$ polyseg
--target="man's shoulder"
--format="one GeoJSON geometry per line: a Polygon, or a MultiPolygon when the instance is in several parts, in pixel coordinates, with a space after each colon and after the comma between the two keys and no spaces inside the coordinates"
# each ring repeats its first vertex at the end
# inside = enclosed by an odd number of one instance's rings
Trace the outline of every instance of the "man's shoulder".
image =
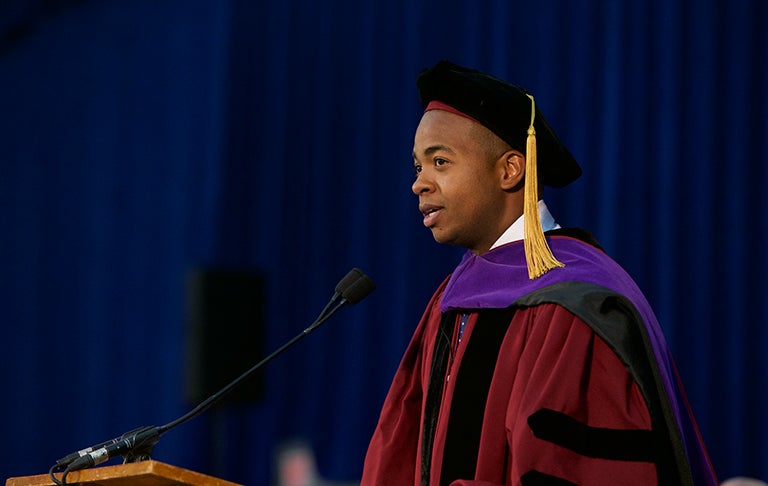
{"type": "Polygon", "coordinates": [[[590,282],[574,280],[560,282],[537,289],[517,299],[513,305],[515,307],[532,307],[547,303],[560,305],[587,322],[600,322],[612,317],[614,312],[620,312],[629,319],[642,320],[635,306],[629,298],[621,293],[606,286],[590,282]]]}
{"type": "Polygon", "coordinates": [[[634,368],[633,374],[644,377],[640,381],[646,382],[649,378],[648,357],[650,350],[647,346],[648,340],[648,329],[645,320],[633,302],[626,296],[606,287],[592,283],[575,281],[569,281],[555,284],[535,291],[520,298],[512,307],[519,308],[532,308],[544,304],[553,304],[561,306],[581,320],[614,351],[627,366],[634,368]]]}

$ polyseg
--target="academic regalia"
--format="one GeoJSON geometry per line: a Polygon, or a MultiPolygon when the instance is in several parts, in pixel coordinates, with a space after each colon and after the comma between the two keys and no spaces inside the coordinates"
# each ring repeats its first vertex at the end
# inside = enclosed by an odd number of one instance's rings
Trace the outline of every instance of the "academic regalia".
{"type": "Polygon", "coordinates": [[[524,485],[679,485],[714,486],[717,482],[667,346],[653,312],[631,277],[603,252],[585,231],[555,230],[544,235],[538,208],[539,184],[561,188],[580,176],[581,168],[556,135],[527,91],[484,73],[443,61],[421,73],[416,83],[423,108],[449,111],[480,123],[525,157],[523,239],[509,240],[480,255],[470,252],[434,294],[405,352],[387,396],[365,460],[362,486],[382,485],[461,486],[524,485]]]}
{"type": "Polygon", "coordinates": [[[550,247],[564,265],[534,279],[528,279],[522,242],[509,243],[479,256],[469,252],[432,298],[398,368],[366,457],[362,485],[560,485],[682,484],[713,485],[717,483],[659,326],[646,300],[630,277],[600,250],[577,239],[548,233],[550,247]],[[462,314],[470,315],[459,343],[457,334],[462,314]]]}

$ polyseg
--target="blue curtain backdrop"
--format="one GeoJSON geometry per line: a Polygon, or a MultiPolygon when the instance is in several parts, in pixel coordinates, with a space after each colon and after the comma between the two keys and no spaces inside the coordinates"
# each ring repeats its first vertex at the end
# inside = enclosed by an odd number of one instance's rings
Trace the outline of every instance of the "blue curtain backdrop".
{"type": "Polygon", "coordinates": [[[142,425],[164,424],[192,408],[185,396],[186,276],[195,268],[235,268],[259,272],[265,279],[264,343],[253,343],[253,363],[305,328],[329,298],[336,281],[355,265],[375,278],[377,291],[268,365],[262,402],[219,407],[165,435],[155,449],[155,459],[238,482],[263,486],[272,482],[274,448],[288,439],[302,438],[314,448],[321,474],[332,480],[355,480],[392,374],[431,292],[460,258],[459,250],[438,246],[422,226],[410,188],[412,135],[420,114],[414,83],[417,72],[443,58],[487,70],[527,88],[583,166],[585,174],[574,186],[545,195],[560,224],[590,228],[611,254],[634,275],[654,307],[667,336],[719,476],[748,475],[768,479],[768,290],[766,257],[768,197],[768,3],[761,0],[542,0],[538,1],[382,0],[160,0],[6,0],[0,4],[0,316],[2,325],[0,477],[45,473],[56,458],[142,425]]]}

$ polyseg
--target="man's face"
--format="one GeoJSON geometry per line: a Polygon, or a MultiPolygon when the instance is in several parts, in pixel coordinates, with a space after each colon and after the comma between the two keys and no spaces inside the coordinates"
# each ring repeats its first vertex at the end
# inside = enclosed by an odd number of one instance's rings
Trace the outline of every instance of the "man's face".
{"type": "Polygon", "coordinates": [[[424,216],[424,225],[431,229],[436,242],[464,247],[478,254],[485,253],[511,223],[504,209],[505,192],[501,184],[504,175],[505,165],[504,151],[495,151],[489,142],[493,134],[477,123],[464,117],[441,110],[431,110],[424,114],[415,134],[413,154],[416,179],[411,188],[419,198],[419,208],[424,216]]]}

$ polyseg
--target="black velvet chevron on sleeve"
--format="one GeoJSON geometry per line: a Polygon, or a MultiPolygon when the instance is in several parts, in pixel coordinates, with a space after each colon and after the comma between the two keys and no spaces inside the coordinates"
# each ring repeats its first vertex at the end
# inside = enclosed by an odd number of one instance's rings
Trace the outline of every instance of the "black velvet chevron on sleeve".
{"type": "Polygon", "coordinates": [[[653,432],[648,430],[625,430],[593,427],[583,423],[561,412],[544,408],[529,416],[527,421],[530,428],[536,437],[573,451],[581,455],[593,458],[627,461],[656,462],[656,456],[653,432]]]}

